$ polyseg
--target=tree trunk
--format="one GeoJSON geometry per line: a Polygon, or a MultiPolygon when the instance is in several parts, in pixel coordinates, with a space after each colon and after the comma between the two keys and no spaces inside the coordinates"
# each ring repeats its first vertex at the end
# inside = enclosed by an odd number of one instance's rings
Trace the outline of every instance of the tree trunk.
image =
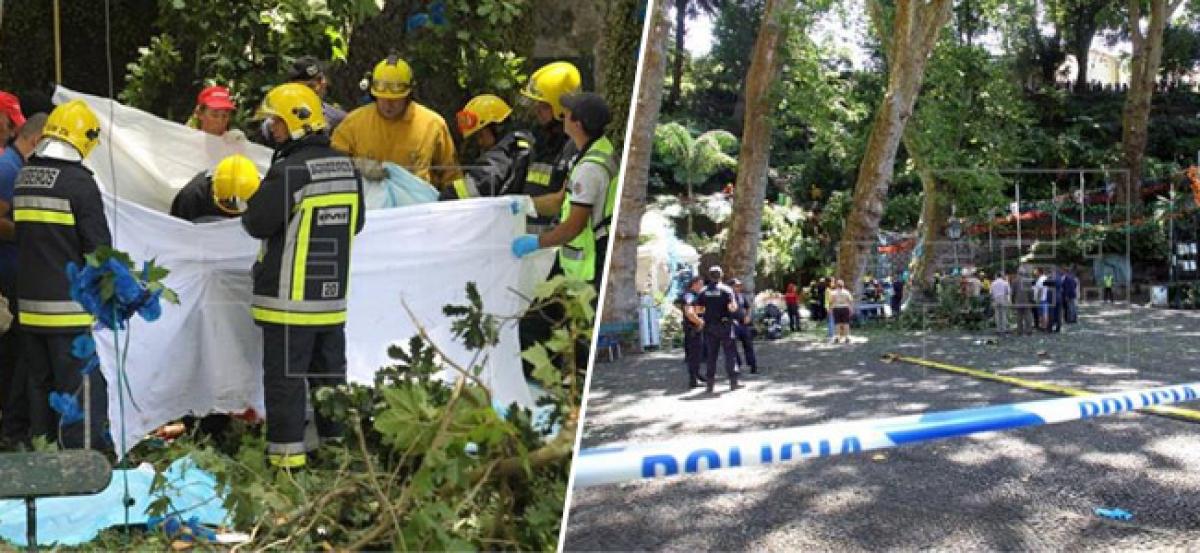
{"type": "Polygon", "coordinates": [[[693,188],[693,184],[689,179],[686,183],[687,191],[687,213],[686,224],[687,222],[685,238],[689,240],[694,231],[693,225],[693,221],[695,204],[693,188]]]}
{"type": "Polygon", "coordinates": [[[792,4],[784,0],[767,0],[749,69],[746,84],[745,122],[738,161],[738,170],[728,237],[723,263],[727,274],[741,279],[747,292],[755,292],[754,275],[762,224],[762,211],[766,192],[771,132],[770,118],[774,106],[771,100],[771,86],[779,74],[781,63],[778,46],[784,25],[784,17],[792,4]]]}
{"type": "Polygon", "coordinates": [[[639,4],[639,0],[612,0],[606,3],[607,9],[604,16],[605,31],[602,41],[604,55],[600,59],[603,72],[601,80],[604,84],[602,92],[613,116],[606,133],[618,148],[623,147],[629,118],[631,99],[637,75],[638,53],[643,34],[642,29],[637,25],[639,4]]]}
{"type": "Polygon", "coordinates": [[[674,36],[674,53],[672,77],[672,84],[665,105],[667,111],[677,110],[681,95],[681,86],[684,70],[686,26],[687,10],[690,0],[674,0],[675,15],[674,36]]]}
{"type": "Polygon", "coordinates": [[[921,255],[912,257],[909,269],[910,276],[905,290],[907,298],[916,298],[919,292],[927,289],[932,284],[931,269],[937,258],[938,244],[943,238],[949,214],[945,200],[945,193],[933,172],[922,165],[917,168],[922,182],[923,204],[917,231],[919,243],[923,243],[921,255]]]}
{"type": "Polygon", "coordinates": [[[857,296],[860,290],[865,257],[875,251],[880,220],[894,168],[895,156],[920,88],[926,64],[942,28],[951,16],[951,0],[932,0],[927,3],[916,0],[899,0],[890,38],[885,38],[889,64],[889,75],[886,93],[876,115],[855,186],[852,207],[838,249],[837,276],[845,281],[857,296]]]}
{"type": "Polygon", "coordinates": [[[641,55],[642,62],[637,93],[637,108],[630,135],[620,197],[615,218],[602,318],[606,322],[637,321],[638,296],[635,284],[638,242],[641,219],[645,210],[647,187],[655,128],[657,124],[662,97],[661,84],[665,76],[669,33],[669,25],[663,2],[655,2],[653,11],[647,15],[649,29],[643,44],[641,55]]]}
{"type": "Polygon", "coordinates": [[[1094,26],[1086,28],[1086,32],[1081,32],[1079,37],[1074,41],[1073,46],[1075,56],[1078,69],[1075,87],[1077,92],[1086,91],[1088,84],[1088,62],[1090,54],[1090,46],[1093,41],[1096,30],[1094,26]]]}
{"type": "Polygon", "coordinates": [[[1141,0],[1129,0],[1129,27],[1133,49],[1130,83],[1122,116],[1122,148],[1125,166],[1129,176],[1129,185],[1125,187],[1118,186],[1115,195],[1116,204],[1138,204],[1141,198],[1142,168],[1147,138],[1147,127],[1157,75],[1162,56],[1164,31],[1170,16],[1184,0],[1150,0],[1150,19],[1145,34],[1140,29],[1141,9],[1141,0]]]}

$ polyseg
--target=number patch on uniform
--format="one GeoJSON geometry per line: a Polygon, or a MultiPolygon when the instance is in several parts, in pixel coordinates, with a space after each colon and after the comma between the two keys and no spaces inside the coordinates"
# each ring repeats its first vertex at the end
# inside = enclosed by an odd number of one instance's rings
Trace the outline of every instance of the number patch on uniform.
{"type": "Polygon", "coordinates": [[[341,206],[335,207],[321,208],[316,211],[316,222],[318,226],[337,225],[348,225],[350,221],[350,207],[341,206]]]}
{"type": "Polygon", "coordinates": [[[322,298],[337,298],[339,294],[339,283],[335,281],[333,282],[326,282],[322,283],[322,298]]]}

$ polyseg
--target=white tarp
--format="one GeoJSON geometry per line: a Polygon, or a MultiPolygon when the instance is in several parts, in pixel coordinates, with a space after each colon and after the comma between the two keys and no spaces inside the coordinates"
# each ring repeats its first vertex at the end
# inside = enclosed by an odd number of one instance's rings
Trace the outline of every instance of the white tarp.
{"type": "MultiPolygon", "coordinates": [[[[231,143],[102,99],[58,89],[55,102],[78,97],[88,101],[101,119],[103,141],[87,161],[104,187],[117,195],[105,194],[106,210],[116,246],[137,260],[154,259],[172,271],[165,283],[180,294],[181,306],[164,304],[162,318],[151,324],[134,317],[126,370],[139,411],[126,404],[124,423],[129,447],[152,428],[185,414],[255,409],[262,414],[261,333],[249,317],[250,272],[259,244],[244,232],[236,220],[196,225],[162,214],[179,187],[232,151],[241,151],[265,166],[270,152],[254,144],[231,143]]],[[[476,281],[486,310],[505,317],[520,313],[533,287],[548,274],[554,255],[548,250],[517,261],[509,250],[512,239],[524,232],[525,215],[511,213],[511,199],[498,198],[427,204],[367,212],[365,228],[354,243],[347,332],[347,356],[351,381],[371,382],[376,369],[391,363],[386,353],[388,344],[406,342],[417,330],[401,304],[405,301],[436,343],[454,360],[465,366],[472,358],[450,335],[450,321],[440,312],[445,304],[466,304],[465,284],[476,281]]],[[[489,353],[483,377],[501,403],[516,401],[532,408],[532,397],[522,375],[516,324],[505,325],[499,346],[489,353]]],[[[110,416],[114,437],[121,431],[113,334],[106,331],[95,334],[110,390],[110,416]]]]}

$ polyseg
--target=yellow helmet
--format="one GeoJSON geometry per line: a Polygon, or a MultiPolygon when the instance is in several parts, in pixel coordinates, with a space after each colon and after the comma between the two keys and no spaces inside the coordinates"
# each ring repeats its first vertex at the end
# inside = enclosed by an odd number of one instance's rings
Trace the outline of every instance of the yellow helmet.
{"type": "Polygon", "coordinates": [[[553,62],[542,67],[533,73],[525,87],[521,92],[525,96],[533,100],[550,104],[555,118],[561,120],[564,116],[564,111],[561,102],[561,97],[579,90],[581,86],[581,75],[578,69],[572,64],[568,62],[553,62]]]}
{"type": "Polygon", "coordinates": [[[411,93],[413,77],[412,70],[408,63],[394,55],[378,63],[373,70],[370,89],[371,94],[378,98],[395,99],[408,97],[411,93]]]}
{"type": "Polygon", "coordinates": [[[286,124],[290,137],[297,140],[305,135],[327,128],[321,100],[311,88],[301,83],[285,83],[272,89],[264,99],[258,113],[258,117],[276,116],[286,124]]]}
{"type": "Polygon", "coordinates": [[[496,95],[484,94],[472,98],[461,111],[457,113],[456,118],[459,129],[464,138],[468,138],[484,127],[489,124],[501,123],[506,120],[512,111],[509,105],[496,95]]]}
{"type": "Polygon", "coordinates": [[[241,214],[245,210],[247,201],[252,197],[259,187],[260,181],[258,170],[252,161],[243,155],[236,154],[227,157],[220,161],[214,170],[211,177],[213,198],[216,205],[220,210],[233,215],[241,214]]]}
{"type": "Polygon", "coordinates": [[[48,117],[44,126],[44,132],[45,136],[53,137],[70,144],[77,149],[82,157],[86,158],[99,142],[100,132],[99,120],[89,106],[82,100],[77,99],[57,106],[48,117]]]}

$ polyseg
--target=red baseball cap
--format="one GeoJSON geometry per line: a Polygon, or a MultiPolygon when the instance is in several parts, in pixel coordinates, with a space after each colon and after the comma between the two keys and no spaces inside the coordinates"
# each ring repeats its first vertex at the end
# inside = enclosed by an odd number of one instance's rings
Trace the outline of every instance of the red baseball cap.
{"type": "Polygon", "coordinates": [[[19,100],[15,95],[4,91],[0,91],[0,113],[6,114],[12,123],[14,128],[18,128],[24,125],[25,119],[22,113],[19,100]]]}
{"type": "Polygon", "coordinates": [[[197,105],[203,106],[212,109],[227,109],[231,110],[236,108],[236,104],[232,101],[230,92],[228,88],[216,85],[205,88],[197,96],[197,105]]]}

